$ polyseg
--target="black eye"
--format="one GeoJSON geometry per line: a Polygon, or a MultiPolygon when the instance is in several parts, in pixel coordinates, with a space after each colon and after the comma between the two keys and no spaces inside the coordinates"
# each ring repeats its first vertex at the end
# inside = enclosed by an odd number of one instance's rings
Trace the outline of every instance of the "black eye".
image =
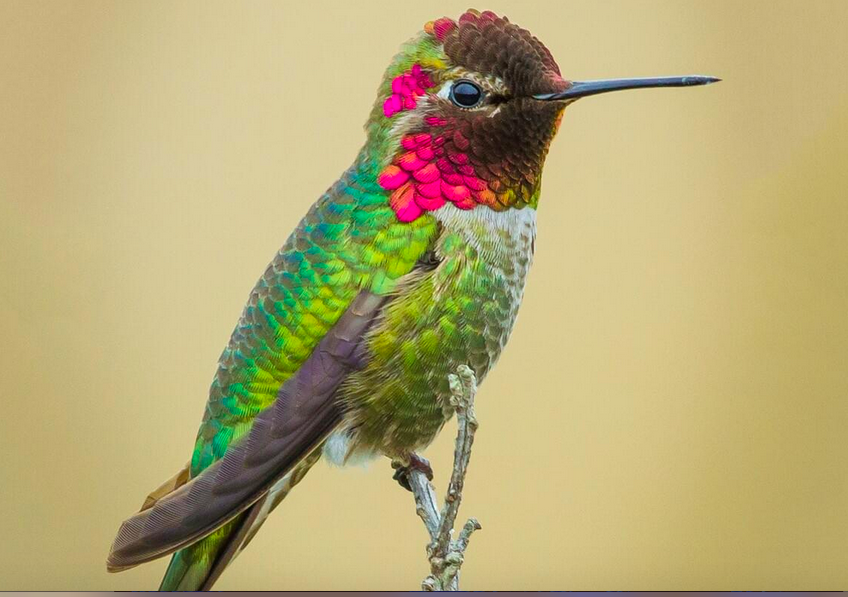
{"type": "Polygon", "coordinates": [[[469,81],[464,80],[460,80],[451,87],[450,96],[451,101],[456,105],[462,108],[472,108],[478,105],[483,100],[483,93],[479,86],[469,81]]]}

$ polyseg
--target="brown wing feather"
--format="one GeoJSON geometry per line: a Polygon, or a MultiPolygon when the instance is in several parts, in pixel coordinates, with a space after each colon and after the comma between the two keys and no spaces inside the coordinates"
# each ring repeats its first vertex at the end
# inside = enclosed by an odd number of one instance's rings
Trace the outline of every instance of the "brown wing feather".
{"type": "Polygon", "coordinates": [[[225,547],[220,551],[208,573],[207,577],[199,588],[200,591],[209,591],[228,565],[249,543],[264,523],[267,517],[320,458],[321,452],[321,445],[299,462],[293,470],[287,475],[288,479],[284,487],[278,489],[276,483],[273,490],[266,493],[262,498],[252,505],[238,528],[228,538],[225,547]],[[266,503],[271,500],[266,509],[266,503]]]}
{"type": "Polygon", "coordinates": [[[123,523],[114,542],[107,561],[107,570],[118,571],[167,555],[200,539],[250,507],[282,476],[322,442],[338,423],[342,415],[341,407],[334,399],[336,390],[349,372],[365,365],[364,335],[384,304],[386,297],[362,291],[297,372],[281,387],[274,404],[258,414],[247,436],[229,449],[224,457],[187,482],[123,523]]]}

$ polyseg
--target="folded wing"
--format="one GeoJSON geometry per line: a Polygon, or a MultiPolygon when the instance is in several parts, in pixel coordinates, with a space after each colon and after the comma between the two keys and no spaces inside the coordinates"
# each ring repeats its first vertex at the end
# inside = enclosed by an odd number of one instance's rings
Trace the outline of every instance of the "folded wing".
{"type": "Polygon", "coordinates": [[[109,571],[123,570],[168,554],[195,542],[244,511],[261,498],[274,483],[314,449],[341,420],[341,407],[335,399],[336,391],[349,372],[365,365],[366,353],[363,338],[387,299],[363,290],[299,369],[281,387],[273,404],[258,414],[248,434],[228,449],[225,455],[194,478],[164,496],[123,523],[113,544],[107,562],[109,571]]]}

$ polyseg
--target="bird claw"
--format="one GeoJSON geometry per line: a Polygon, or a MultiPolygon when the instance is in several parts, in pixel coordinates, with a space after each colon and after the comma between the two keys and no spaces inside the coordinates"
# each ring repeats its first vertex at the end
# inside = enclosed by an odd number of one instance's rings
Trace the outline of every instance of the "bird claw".
{"type": "Polygon", "coordinates": [[[430,482],[433,478],[433,470],[428,460],[412,452],[407,458],[406,462],[395,460],[392,461],[392,467],[395,471],[392,478],[397,481],[399,485],[408,491],[412,491],[409,478],[410,473],[414,470],[422,472],[430,482]]]}

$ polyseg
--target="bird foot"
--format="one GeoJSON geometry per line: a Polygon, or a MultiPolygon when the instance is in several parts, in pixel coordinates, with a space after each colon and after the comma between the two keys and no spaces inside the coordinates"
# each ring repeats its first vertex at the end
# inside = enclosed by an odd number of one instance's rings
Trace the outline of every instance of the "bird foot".
{"type": "Polygon", "coordinates": [[[405,461],[397,460],[392,460],[392,468],[396,470],[392,478],[397,481],[401,487],[409,491],[412,491],[409,479],[409,475],[413,470],[417,470],[423,473],[430,482],[433,478],[433,470],[428,460],[414,453],[410,453],[405,461]]]}

